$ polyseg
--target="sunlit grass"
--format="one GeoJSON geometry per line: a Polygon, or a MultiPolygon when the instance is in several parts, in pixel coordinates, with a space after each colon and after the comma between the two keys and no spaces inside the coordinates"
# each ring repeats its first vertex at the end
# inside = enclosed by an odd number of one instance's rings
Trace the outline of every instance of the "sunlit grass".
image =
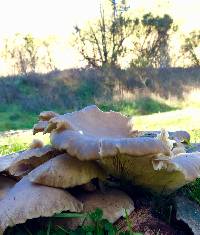
{"type": "Polygon", "coordinates": [[[44,144],[49,144],[49,135],[43,135],[39,133],[36,135],[35,136],[33,135],[31,130],[27,131],[20,131],[17,133],[10,134],[6,135],[0,135],[0,156],[9,154],[15,152],[27,149],[34,139],[38,139],[42,140],[44,144]]]}
{"type": "Polygon", "coordinates": [[[158,113],[150,115],[141,116],[137,116],[133,117],[134,122],[133,122],[136,129],[141,130],[160,130],[161,128],[165,128],[168,130],[184,130],[188,131],[191,135],[191,142],[196,142],[200,141],[200,124],[199,120],[200,114],[200,109],[194,108],[189,108],[187,109],[179,110],[162,113],[158,113]]]}

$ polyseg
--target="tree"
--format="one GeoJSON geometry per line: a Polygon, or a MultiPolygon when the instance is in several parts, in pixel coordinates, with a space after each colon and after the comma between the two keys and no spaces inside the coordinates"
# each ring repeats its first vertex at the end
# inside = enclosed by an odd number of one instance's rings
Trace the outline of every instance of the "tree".
{"type": "Polygon", "coordinates": [[[36,40],[30,34],[24,35],[18,34],[14,34],[16,35],[12,38],[10,38],[5,40],[5,45],[4,49],[3,56],[5,60],[12,61],[12,65],[14,68],[14,73],[22,74],[26,74],[29,72],[35,72],[38,64],[38,44],[36,40]]]}
{"type": "Polygon", "coordinates": [[[48,70],[52,71],[56,70],[55,60],[54,59],[52,55],[52,48],[55,44],[56,38],[52,36],[49,36],[49,37],[42,41],[42,46],[44,47],[45,53],[44,51],[44,56],[43,63],[47,70],[50,71],[48,70]]]}
{"type": "Polygon", "coordinates": [[[138,22],[138,19],[132,20],[128,15],[128,10],[129,8],[125,0],[121,0],[117,1],[111,0],[109,2],[111,9],[107,18],[104,10],[102,6],[100,6],[100,17],[95,24],[89,24],[88,28],[80,29],[77,25],[75,28],[75,45],[84,59],[90,67],[96,67],[94,68],[109,66],[116,67],[114,66],[119,66],[119,60],[125,56],[127,52],[127,48],[125,44],[128,39],[132,34],[138,22]]]}
{"type": "Polygon", "coordinates": [[[161,67],[168,67],[170,63],[169,48],[169,41],[170,33],[176,30],[177,28],[173,26],[173,19],[168,15],[164,15],[163,17],[157,16],[155,17],[150,13],[144,15],[142,19],[138,25],[137,32],[133,37],[133,50],[132,48],[133,58],[131,64],[134,67],[152,67],[156,68],[161,67]]]}
{"type": "Polygon", "coordinates": [[[185,38],[185,41],[183,46],[182,47],[182,51],[181,49],[184,58],[188,60],[189,60],[190,65],[198,67],[199,65],[200,67],[200,30],[198,31],[194,31],[190,33],[188,37],[185,38]]]}
{"type": "Polygon", "coordinates": [[[24,55],[26,59],[27,63],[27,70],[28,68],[30,72],[35,72],[38,65],[39,58],[38,54],[39,44],[37,41],[32,35],[28,34],[29,35],[24,36],[24,55]]]}
{"type": "Polygon", "coordinates": [[[10,63],[14,74],[27,74],[31,72],[33,73],[41,71],[45,72],[53,70],[55,70],[55,64],[52,58],[51,51],[51,45],[53,41],[48,38],[44,40],[34,38],[31,34],[24,35],[20,34],[16,34],[13,38],[6,39],[3,54],[3,58],[10,63]]]}

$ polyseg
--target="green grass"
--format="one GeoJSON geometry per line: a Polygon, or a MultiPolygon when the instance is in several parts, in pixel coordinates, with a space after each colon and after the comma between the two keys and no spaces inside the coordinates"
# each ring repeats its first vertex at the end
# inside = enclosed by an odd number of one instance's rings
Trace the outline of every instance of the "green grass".
{"type": "MultiPolygon", "coordinates": [[[[13,228],[8,229],[5,235],[106,235],[104,234],[112,235],[116,235],[118,231],[119,232],[115,226],[106,219],[103,218],[103,211],[98,208],[94,211],[89,213],[82,214],[76,213],[61,213],[52,217],[44,228],[40,228],[40,226],[35,226],[31,225],[31,227],[29,227],[30,223],[26,222],[28,223],[22,225],[18,225],[13,228]],[[84,222],[86,219],[92,223],[85,225],[84,225],[74,230],[67,229],[62,227],[55,224],[55,216],[57,219],[78,218],[82,218],[84,222]],[[52,225],[52,220],[54,220],[54,225],[52,225]]],[[[136,233],[132,231],[131,225],[129,225],[127,231],[118,233],[120,235],[142,235],[142,233],[136,233]]],[[[128,225],[128,220],[127,223],[128,225]]]]}
{"type": "Polygon", "coordinates": [[[125,101],[127,100],[119,101],[109,102],[101,104],[101,103],[98,105],[100,109],[101,109],[104,111],[109,111],[111,110],[123,113],[123,114],[128,116],[137,115],[145,115],[155,113],[172,111],[177,109],[177,107],[171,106],[168,105],[163,102],[160,101],[152,98],[150,97],[143,97],[130,101],[125,101]]]}
{"type": "MultiPolygon", "coordinates": [[[[138,115],[150,114],[160,112],[165,112],[176,109],[176,107],[170,106],[162,102],[149,97],[145,97],[131,101],[117,101],[110,103],[108,102],[96,104],[104,111],[109,111],[111,110],[121,112],[127,116],[138,115]]],[[[42,110],[38,111],[38,113],[29,111],[24,112],[22,106],[14,104],[8,106],[0,105],[0,114],[1,118],[0,127],[0,131],[12,130],[23,129],[28,129],[32,128],[33,124],[37,122],[38,115],[42,110]]],[[[70,112],[72,110],[67,110],[57,109],[56,111],[62,113],[70,112]]]]}
{"type": "Polygon", "coordinates": [[[24,112],[22,108],[21,107],[17,105],[13,105],[5,106],[0,105],[0,114],[1,118],[0,127],[0,131],[12,130],[23,129],[28,129],[32,128],[33,124],[35,123],[37,119],[37,115],[36,113],[24,112]]]}
{"type": "Polygon", "coordinates": [[[196,201],[200,206],[200,178],[195,181],[196,182],[191,183],[183,188],[183,190],[186,194],[187,195],[193,200],[196,201]]]}
{"type": "Polygon", "coordinates": [[[43,135],[40,133],[39,133],[35,136],[33,135],[31,130],[28,131],[23,131],[25,132],[19,131],[19,133],[18,133],[10,135],[11,134],[5,135],[0,135],[0,156],[6,155],[11,153],[23,150],[28,148],[28,146],[32,143],[33,139],[38,139],[42,140],[44,144],[49,144],[49,134],[43,135]]]}
{"type": "Polygon", "coordinates": [[[172,111],[164,113],[158,113],[150,115],[141,116],[137,116],[133,117],[133,122],[136,129],[143,130],[159,130],[162,128],[164,128],[168,130],[185,130],[189,132],[191,136],[191,142],[200,142],[200,124],[199,119],[200,113],[200,109],[196,108],[187,108],[180,110],[172,111]]]}

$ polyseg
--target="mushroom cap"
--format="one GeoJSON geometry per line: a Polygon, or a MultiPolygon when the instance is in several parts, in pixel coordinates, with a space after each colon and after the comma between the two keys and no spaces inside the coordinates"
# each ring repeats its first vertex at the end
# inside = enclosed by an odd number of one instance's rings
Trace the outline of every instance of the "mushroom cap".
{"type": "MultiPolygon", "coordinates": [[[[157,192],[164,192],[168,193],[186,184],[185,176],[179,171],[177,169],[172,172],[163,168],[158,171],[155,167],[154,158],[157,163],[159,158],[163,163],[166,159],[171,161],[171,157],[180,152],[185,152],[185,151],[182,145],[172,151],[173,144],[176,140],[180,142],[184,140],[183,136],[187,136],[188,133],[183,131],[175,132],[171,132],[168,136],[168,132],[164,131],[158,132],[155,133],[157,138],[143,136],[131,138],[130,135],[130,119],[118,113],[112,112],[103,112],[95,106],[90,106],[78,111],[70,114],[60,115],[50,120],[47,130],[51,132],[50,136],[52,145],[59,150],[65,150],[68,154],[81,160],[95,160],[111,175],[126,179],[137,185],[143,186],[157,192]],[[173,140],[170,139],[170,135],[173,140]]],[[[179,159],[179,153],[176,158],[179,159]]],[[[193,163],[194,159],[190,159],[193,163]]]]}
{"type": "Polygon", "coordinates": [[[39,118],[39,122],[34,125],[33,128],[33,135],[34,135],[39,132],[43,132],[47,127],[48,125],[48,121],[52,118],[58,116],[59,114],[52,111],[44,111],[40,113],[39,118]]]}
{"type": "Polygon", "coordinates": [[[55,213],[59,213],[63,211],[80,212],[82,211],[83,207],[82,203],[76,199],[74,197],[64,190],[50,187],[33,184],[25,177],[14,186],[8,193],[4,199],[0,201],[0,235],[2,235],[7,227],[11,227],[17,224],[23,223],[29,219],[41,217],[48,217],[54,215],[55,213]]]}
{"type": "Polygon", "coordinates": [[[129,137],[130,128],[129,121],[131,119],[117,112],[104,112],[100,110],[97,106],[93,105],[85,108],[79,111],[57,116],[49,120],[49,125],[46,131],[50,132],[54,129],[58,130],[61,129],[76,130],[74,131],[80,132],[84,135],[99,137],[116,137],[114,138],[129,137]]]}
{"type": "Polygon", "coordinates": [[[48,125],[48,121],[45,121],[41,120],[33,126],[33,135],[35,135],[37,133],[42,132],[46,129],[48,125]]]}
{"type": "Polygon", "coordinates": [[[91,193],[84,193],[77,196],[77,197],[84,205],[84,211],[87,212],[93,211],[97,208],[99,208],[103,210],[103,214],[105,218],[109,220],[112,224],[113,223],[119,219],[120,217],[125,216],[125,209],[128,215],[134,210],[134,203],[130,197],[125,193],[119,190],[115,189],[111,189],[105,193],[98,191],[91,193]]]}
{"type": "Polygon", "coordinates": [[[136,157],[145,156],[156,156],[157,154],[170,155],[170,151],[166,145],[165,145],[159,140],[148,137],[123,138],[105,138],[103,137],[99,138],[94,136],[84,135],[76,131],[68,130],[64,130],[59,132],[53,131],[50,136],[51,142],[55,148],[60,150],[64,150],[68,152],[70,156],[74,156],[80,160],[100,160],[103,158],[105,158],[122,154],[127,154],[131,156],[138,156],[136,157]]]}
{"type": "Polygon", "coordinates": [[[49,121],[49,125],[46,130],[52,132],[50,137],[52,145],[59,150],[65,150],[72,156],[74,156],[81,160],[98,160],[104,157],[113,156],[117,154],[127,154],[135,156],[154,155],[162,153],[164,155],[170,155],[170,151],[167,146],[160,141],[149,137],[141,137],[129,138],[131,130],[129,123],[130,119],[117,112],[103,112],[95,106],[89,106],[79,111],[57,116],[49,121]]]}
{"type": "Polygon", "coordinates": [[[152,163],[154,168],[157,172],[165,172],[165,176],[163,176],[163,179],[168,177],[169,181],[165,186],[165,190],[169,192],[175,191],[177,189],[191,182],[200,177],[200,152],[196,152],[194,153],[182,153],[178,154],[172,158],[162,158],[153,159],[152,163]]]}
{"type": "Polygon", "coordinates": [[[43,121],[48,121],[52,118],[59,115],[59,114],[53,111],[44,111],[39,114],[39,119],[43,121]]]}
{"type": "Polygon", "coordinates": [[[58,154],[58,151],[53,148],[49,146],[45,146],[41,148],[36,148],[18,152],[8,155],[0,157],[0,172],[4,171],[15,177],[21,177],[29,172],[36,167],[41,164],[58,154]]]}
{"type": "MultiPolygon", "coordinates": [[[[125,216],[125,212],[129,216],[134,209],[134,203],[130,197],[125,193],[119,190],[115,189],[112,189],[105,193],[98,191],[90,193],[80,193],[80,194],[76,196],[83,204],[84,205],[83,212],[91,212],[95,211],[96,207],[102,209],[103,213],[103,218],[107,219],[109,222],[113,223],[119,219],[120,217],[125,216]]],[[[55,220],[55,225],[57,221],[57,224],[63,226],[73,229],[77,228],[77,227],[82,225],[83,223],[88,224],[92,222],[88,220],[83,221],[82,219],[72,218],[68,218],[66,219],[55,220]]]]}
{"type": "Polygon", "coordinates": [[[31,182],[54,187],[67,188],[85,184],[89,182],[94,178],[105,179],[105,174],[101,167],[95,162],[91,161],[81,161],[75,158],[73,158],[66,154],[62,154],[46,162],[33,170],[29,174],[29,178],[31,182]]]}
{"type": "Polygon", "coordinates": [[[44,145],[42,141],[38,139],[33,139],[33,140],[29,147],[30,147],[30,149],[38,148],[42,148],[44,145]]]}
{"type": "Polygon", "coordinates": [[[0,178],[0,200],[4,198],[7,193],[16,183],[17,182],[12,179],[8,177],[1,175],[0,178]]]}
{"type": "MultiPolygon", "coordinates": [[[[190,140],[190,135],[187,131],[181,130],[177,131],[168,131],[169,137],[170,139],[174,140],[178,140],[180,142],[185,142],[185,141],[189,142],[190,140]]],[[[156,137],[159,133],[160,135],[160,131],[143,131],[138,133],[140,134],[138,135],[142,135],[152,137],[156,137]]]]}

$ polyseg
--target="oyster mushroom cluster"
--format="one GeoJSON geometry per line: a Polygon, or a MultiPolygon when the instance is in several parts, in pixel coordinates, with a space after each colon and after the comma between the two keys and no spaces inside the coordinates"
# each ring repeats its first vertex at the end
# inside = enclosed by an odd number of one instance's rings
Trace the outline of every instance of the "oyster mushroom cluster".
{"type": "MultiPolygon", "coordinates": [[[[43,217],[48,217],[64,211],[75,212],[88,212],[97,208],[102,208],[106,219],[113,223],[123,216],[125,210],[128,215],[134,211],[134,204],[131,198],[125,193],[117,189],[101,190],[102,183],[110,176],[130,181],[132,184],[147,188],[155,192],[169,194],[199,177],[200,173],[200,152],[186,153],[186,145],[189,141],[190,135],[186,131],[168,132],[164,130],[151,132],[136,131],[131,119],[116,112],[103,112],[96,106],[89,106],[81,110],[61,115],[51,111],[42,112],[39,116],[39,122],[33,126],[33,134],[40,132],[49,133],[51,145],[45,146],[39,141],[35,141],[31,144],[30,149],[5,156],[0,157],[0,235],[9,227],[22,223],[29,219],[43,217]],[[100,182],[98,187],[91,182],[95,179],[100,182]],[[78,188],[78,192],[72,190],[78,188]]],[[[79,219],[65,219],[64,224],[71,228],[75,228],[84,222],[79,219]]]]}

